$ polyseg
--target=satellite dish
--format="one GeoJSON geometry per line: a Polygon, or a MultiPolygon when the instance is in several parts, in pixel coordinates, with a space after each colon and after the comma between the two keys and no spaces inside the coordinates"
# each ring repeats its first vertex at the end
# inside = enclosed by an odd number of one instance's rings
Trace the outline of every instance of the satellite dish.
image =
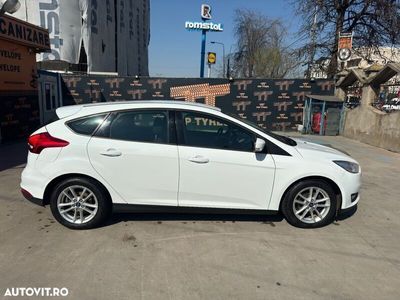
{"type": "Polygon", "coordinates": [[[19,1],[20,0],[1,0],[0,3],[0,15],[4,14],[5,13],[13,14],[14,13],[19,9],[21,5],[19,1]]]}

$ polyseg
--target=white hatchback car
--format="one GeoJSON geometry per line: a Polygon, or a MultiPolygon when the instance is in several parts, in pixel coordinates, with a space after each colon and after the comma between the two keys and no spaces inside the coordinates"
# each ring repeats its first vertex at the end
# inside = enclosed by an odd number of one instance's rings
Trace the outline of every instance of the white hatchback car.
{"type": "Polygon", "coordinates": [[[58,120],[39,129],[29,137],[29,152],[26,166],[22,173],[21,187],[23,195],[29,200],[40,205],[50,204],[53,215],[62,224],[70,228],[78,229],[91,228],[99,225],[114,211],[163,211],[253,213],[282,212],[288,222],[298,227],[311,228],[323,226],[331,222],[339,212],[358,204],[361,175],[359,164],[349,156],[332,148],[300,140],[296,140],[268,132],[245,120],[226,115],[217,108],[199,104],[176,101],[131,101],[70,106],[57,109],[58,120]]]}

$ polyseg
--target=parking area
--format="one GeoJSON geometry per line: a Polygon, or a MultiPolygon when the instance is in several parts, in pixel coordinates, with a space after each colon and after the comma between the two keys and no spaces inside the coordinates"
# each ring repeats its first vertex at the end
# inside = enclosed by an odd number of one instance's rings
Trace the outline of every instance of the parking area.
{"type": "Polygon", "coordinates": [[[66,287],[69,291],[67,299],[400,299],[400,192],[400,155],[341,137],[302,136],[307,140],[330,145],[351,154],[361,165],[363,173],[363,185],[358,210],[351,217],[343,218],[324,228],[311,230],[304,230],[292,227],[279,216],[195,215],[140,214],[116,215],[103,227],[87,231],[73,231],[59,225],[53,218],[48,207],[43,208],[30,203],[23,199],[19,190],[19,181],[26,153],[24,143],[0,146],[0,298],[4,295],[6,288],[17,287],[66,287]]]}

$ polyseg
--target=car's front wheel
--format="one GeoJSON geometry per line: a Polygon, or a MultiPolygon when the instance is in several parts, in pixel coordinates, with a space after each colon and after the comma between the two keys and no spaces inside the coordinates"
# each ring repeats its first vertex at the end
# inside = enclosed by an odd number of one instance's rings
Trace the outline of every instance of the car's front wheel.
{"type": "Polygon", "coordinates": [[[51,195],[50,202],[51,211],[56,220],[65,226],[72,229],[87,229],[99,226],[103,222],[104,222],[111,212],[111,207],[110,202],[103,188],[93,180],[82,178],[70,178],[59,183],[54,189],[51,195]]]}
{"type": "Polygon", "coordinates": [[[337,204],[336,196],[331,186],[327,183],[323,181],[313,180],[305,180],[297,183],[291,187],[284,197],[282,204],[282,212],[289,223],[297,227],[306,228],[315,228],[324,226],[332,222],[335,216],[337,204]]]}

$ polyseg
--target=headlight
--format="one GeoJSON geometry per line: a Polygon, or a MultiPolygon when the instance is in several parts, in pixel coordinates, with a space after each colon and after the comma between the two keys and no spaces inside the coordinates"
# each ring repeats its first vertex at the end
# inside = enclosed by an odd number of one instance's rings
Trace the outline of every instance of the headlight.
{"type": "Polygon", "coordinates": [[[347,161],[335,160],[337,161],[333,161],[333,162],[341,167],[347,171],[351,173],[359,173],[359,169],[360,169],[358,164],[356,163],[351,162],[347,161]]]}

